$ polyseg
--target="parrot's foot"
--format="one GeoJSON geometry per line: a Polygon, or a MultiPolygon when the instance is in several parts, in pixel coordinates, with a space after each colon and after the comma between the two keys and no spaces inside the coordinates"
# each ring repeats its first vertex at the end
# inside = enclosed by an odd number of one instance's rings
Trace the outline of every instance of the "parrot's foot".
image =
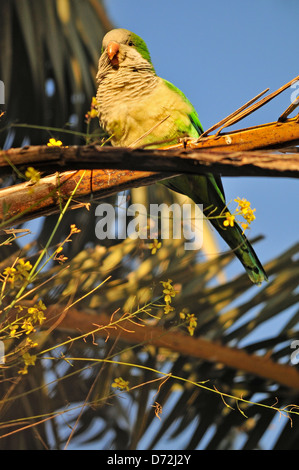
{"type": "Polygon", "coordinates": [[[194,140],[189,137],[183,137],[179,139],[179,143],[182,143],[184,147],[184,149],[186,149],[188,142],[193,141],[191,140],[194,140]]]}

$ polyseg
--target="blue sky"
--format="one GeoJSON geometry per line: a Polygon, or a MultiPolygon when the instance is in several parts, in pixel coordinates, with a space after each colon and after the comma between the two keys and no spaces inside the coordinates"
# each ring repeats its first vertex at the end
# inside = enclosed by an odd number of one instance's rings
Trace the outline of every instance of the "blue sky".
{"type": "MultiPolygon", "coordinates": [[[[211,2],[196,0],[187,0],[183,2],[175,0],[153,0],[149,1],[131,0],[104,0],[109,15],[116,27],[122,27],[133,31],[142,37],[147,44],[157,73],[173,83],[181,89],[194,105],[205,129],[229,114],[268,86],[273,91],[299,74],[298,57],[298,32],[299,4],[298,0],[252,0],[248,1],[232,0],[215,0],[211,2]]],[[[256,250],[262,262],[268,261],[298,241],[298,216],[299,184],[298,180],[279,178],[222,178],[228,202],[238,196],[247,198],[256,210],[256,220],[252,225],[249,236],[263,234],[266,239],[256,245],[256,250]]],[[[297,90],[293,88],[286,91],[279,97],[245,120],[237,124],[237,128],[275,121],[291,102],[291,93],[297,90]]],[[[221,249],[227,248],[217,236],[221,249]]]]}

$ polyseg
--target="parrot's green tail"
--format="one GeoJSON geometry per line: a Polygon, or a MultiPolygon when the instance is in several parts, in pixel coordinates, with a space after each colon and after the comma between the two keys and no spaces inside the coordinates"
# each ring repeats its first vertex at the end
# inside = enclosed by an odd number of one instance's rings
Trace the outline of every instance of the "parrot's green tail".
{"type": "Polygon", "coordinates": [[[268,278],[263,267],[260,262],[253,248],[242,231],[238,224],[235,223],[233,227],[230,226],[226,227],[222,226],[217,219],[215,220],[210,220],[211,223],[233,251],[240,261],[244,267],[251,281],[256,284],[260,284],[264,281],[268,281],[268,278]]]}
{"type": "Polygon", "coordinates": [[[267,276],[253,248],[242,231],[238,224],[234,223],[234,226],[223,227],[223,214],[228,211],[225,201],[223,188],[220,178],[215,177],[211,174],[205,175],[184,175],[162,181],[162,184],[175,191],[188,196],[197,204],[202,204],[205,215],[241,262],[245,269],[251,281],[256,284],[260,284],[264,281],[268,280],[267,276]]]}

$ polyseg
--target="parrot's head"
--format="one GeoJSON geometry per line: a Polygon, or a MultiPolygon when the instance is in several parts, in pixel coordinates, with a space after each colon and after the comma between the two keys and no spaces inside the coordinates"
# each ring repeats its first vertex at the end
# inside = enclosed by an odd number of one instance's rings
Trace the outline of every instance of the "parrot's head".
{"type": "Polygon", "coordinates": [[[102,53],[99,62],[99,67],[97,76],[97,80],[100,81],[107,73],[120,70],[129,70],[135,72],[140,72],[144,71],[148,73],[149,71],[155,74],[154,68],[152,64],[149,52],[145,43],[139,36],[125,29],[113,29],[104,36],[102,43],[102,53]]]}

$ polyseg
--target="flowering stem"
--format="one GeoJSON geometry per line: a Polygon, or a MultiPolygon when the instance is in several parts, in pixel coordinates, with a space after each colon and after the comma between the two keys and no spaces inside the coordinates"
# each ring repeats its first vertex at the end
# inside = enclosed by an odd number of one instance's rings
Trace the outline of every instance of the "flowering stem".
{"type": "Polygon", "coordinates": [[[28,283],[34,279],[43,268],[48,261],[45,262],[39,269],[35,274],[35,272],[42,259],[47,251],[56,232],[60,224],[62,219],[64,216],[73,197],[77,190],[77,189],[86,173],[84,172],[83,172],[79,180],[71,194],[66,204],[62,210],[60,214],[56,224],[45,246],[36,262],[31,271],[29,275],[28,282],[28,283]]]}
{"type": "Polygon", "coordinates": [[[44,264],[37,270],[38,267],[46,253],[57,230],[60,224],[62,219],[68,208],[68,207],[82,180],[85,175],[85,172],[83,172],[79,180],[71,194],[67,202],[61,212],[54,228],[45,246],[33,267],[32,268],[26,280],[21,287],[13,300],[9,306],[8,311],[13,308],[16,303],[22,295],[27,286],[32,282],[47,263],[48,263],[49,259],[48,258],[44,264]]]}
{"type": "MultiPolygon", "coordinates": [[[[210,392],[220,395],[223,400],[223,397],[230,399],[237,400],[235,401],[251,405],[255,405],[275,411],[277,411],[281,414],[285,413],[285,415],[292,414],[299,415],[298,408],[287,410],[286,407],[282,408],[277,407],[263,403],[255,402],[245,399],[241,395],[240,397],[232,395],[231,394],[219,391],[216,387],[209,387],[204,384],[208,381],[199,382],[195,382],[184,377],[178,376],[149,367],[142,364],[137,364],[114,360],[96,358],[91,359],[95,362],[115,364],[132,368],[137,368],[149,371],[175,380],[182,381],[210,392]]],[[[66,359],[69,361],[90,361],[90,358],[76,357],[67,357],[66,359]]],[[[50,357],[46,357],[46,359],[54,360],[56,358],[50,357]]],[[[224,402],[227,407],[228,405],[224,402]]]]}

